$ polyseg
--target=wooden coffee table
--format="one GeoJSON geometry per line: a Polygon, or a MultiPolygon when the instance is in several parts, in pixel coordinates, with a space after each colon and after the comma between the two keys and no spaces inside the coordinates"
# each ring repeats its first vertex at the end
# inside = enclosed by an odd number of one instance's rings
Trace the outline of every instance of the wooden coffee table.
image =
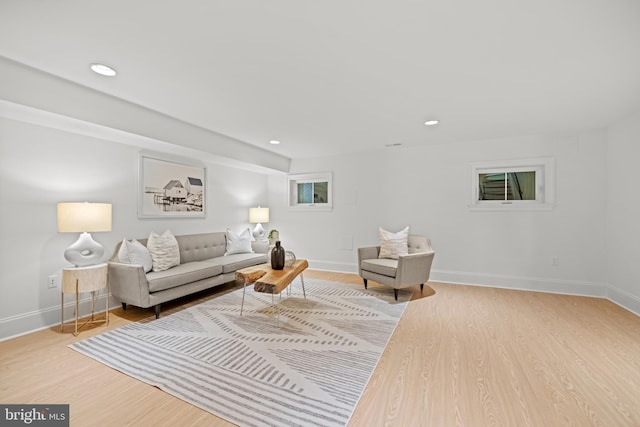
{"type": "Polygon", "coordinates": [[[308,266],[307,260],[303,259],[297,259],[291,267],[286,267],[282,270],[273,270],[270,264],[265,264],[244,268],[236,271],[236,279],[243,281],[243,293],[240,316],[242,315],[246,288],[249,285],[254,284],[254,292],[270,293],[272,296],[272,304],[275,310],[274,294],[279,294],[288,287],[299,274],[302,284],[303,295],[306,300],[306,294],[304,284],[303,272],[308,266]]]}

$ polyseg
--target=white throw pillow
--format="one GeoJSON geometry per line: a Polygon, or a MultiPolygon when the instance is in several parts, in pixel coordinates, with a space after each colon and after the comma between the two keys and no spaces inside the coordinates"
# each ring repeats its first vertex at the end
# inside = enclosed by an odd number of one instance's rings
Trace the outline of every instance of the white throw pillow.
{"type": "Polygon", "coordinates": [[[242,253],[253,253],[251,242],[252,240],[252,235],[248,227],[241,234],[237,234],[233,232],[229,229],[226,230],[226,251],[225,255],[228,255],[242,253]]]}
{"type": "Polygon", "coordinates": [[[143,266],[145,273],[152,270],[152,258],[148,249],[138,241],[134,239],[130,241],[124,239],[120,247],[118,254],[118,258],[120,262],[125,263],[139,265],[143,266]]]}
{"type": "Polygon", "coordinates": [[[180,264],[180,255],[178,243],[175,237],[170,230],[167,230],[161,235],[151,231],[147,242],[147,246],[152,258],[152,268],[154,272],[163,271],[180,264]]]}
{"type": "Polygon", "coordinates": [[[379,258],[383,258],[398,259],[400,255],[408,255],[408,242],[409,226],[398,232],[390,232],[380,228],[379,229],[381,243],[380,248],[379,258]]]}

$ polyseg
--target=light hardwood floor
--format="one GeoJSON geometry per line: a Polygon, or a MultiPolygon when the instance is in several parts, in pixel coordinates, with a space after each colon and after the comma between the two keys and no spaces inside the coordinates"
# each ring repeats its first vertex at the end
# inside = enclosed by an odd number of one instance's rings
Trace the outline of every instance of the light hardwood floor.
{"type": "MultiPolygon", "coordinates": [[[[422,293],[417,288],[350,421],[350,426],[640,426],[640,317],[602,299],[429,282],[422,293]]],[[[231,424],[152,387],[109,368],[66,347],[70,343],[151,316],[149,311],[132,307],[125,311],[112,309],[109,327],[93,326],[74,338],[69,326],[63,334],[55,327],[0,343],[0,403],[70,403],[71,426],[227,426],[231,424]]],[[[307,271],[304,277],[342,281],[362,287],[360,277],[350,274],[307,271]]],[[[168,305],[163,311],[180,309],[234,288],[228,286],[209,293],[168,305]]]]}

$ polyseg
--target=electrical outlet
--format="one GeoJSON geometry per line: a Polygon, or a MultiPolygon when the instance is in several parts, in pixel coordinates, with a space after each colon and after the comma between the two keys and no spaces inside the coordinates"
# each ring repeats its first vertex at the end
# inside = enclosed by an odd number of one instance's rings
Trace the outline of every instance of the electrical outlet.
{"type": "Polygon", "coordinates": [[[551,261],[551,265],[555,267],[559,266],[559,258],[557,257],[553,257],[551,261]]]}
{"type": "Polygon", "coordinates": [[[50,275],[52,276],[48,276],[48,282],[47,280],[48,288],[55,288],[57,287],[56,280],[56,275],[50,275]]]}

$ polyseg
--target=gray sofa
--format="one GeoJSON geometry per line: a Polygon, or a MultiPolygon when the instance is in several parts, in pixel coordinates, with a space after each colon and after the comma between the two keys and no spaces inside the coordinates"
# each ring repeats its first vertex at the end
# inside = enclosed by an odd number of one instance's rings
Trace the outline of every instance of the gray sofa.
{"type": "MultiPolygon", "coordinates": [[[[226,232],[215,232],[201,234],[175,236],[178,243],[180,255],[180,265],[176,266],[164,271],[146,273],[141,265],[121,263],[117,258],[122,241],[116,246],[114,255],[108,265],[108,281],[111,294],[122,302],[123,310],[129,304],[144,308],[155,307],[156,318],[159,318],[161,303],[226,283],[235,281],[235,270],[267,262],[268,245],[252,242],[254,253],[242,253],[226,255],[226,232]]],[[[138,239],[146,247],[147,239],[138,239]]]]}

